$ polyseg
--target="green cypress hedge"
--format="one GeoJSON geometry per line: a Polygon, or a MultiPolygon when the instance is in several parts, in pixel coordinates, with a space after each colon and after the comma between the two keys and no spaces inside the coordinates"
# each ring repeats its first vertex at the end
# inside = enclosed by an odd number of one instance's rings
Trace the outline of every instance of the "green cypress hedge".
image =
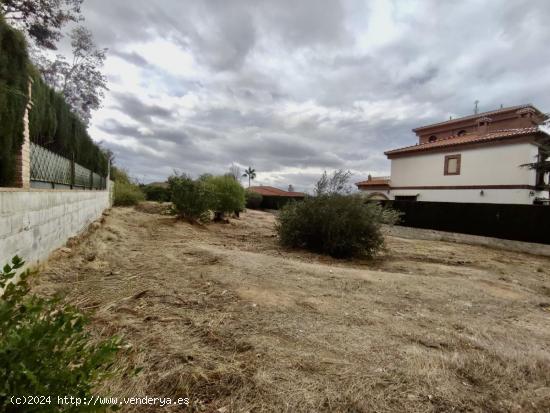
{"type": "Polygon", "coordinates": [[[25,41],[23,35],[6,24],[0,15],[0,186],[6,186],[12,184],[15,176],[15,158],[23,141],[23,117],[27,101],[28,79],[28,59],[25,41]]]}
{"type": "Polygon", "coordinates": [[[108,160],[99,147],[91,139],[83,122],[73,113],[61,94],[55,91],[44,83],[39,73],[31,64],[28,56],[26,43],[22,34],[7,25],[0,15],[0,186],[8,186],[13,184],[15,173],[15,159],[23,140],[23,118],[28,95],[28,79],[32,76],[32,109],[29,114],[29,125],[31,141],[38,143],[59,154],[70,159],[74,157],[75,162],[103,176],[107,174],[108,160]]]}
{"type": "Polygon", "coordinates": [[[75,162],[103,176],[107,174],[107,159],[99,147],[93,142],[81,120],[73,113],[61,94],[55,91],[44,83],[37,72],[32,71],[33,82],[32,89],[32,96],[33,106],[29,116],[29,124],[31,141],[38,143],[55,152],[70,159],[74,156],[75,162]]]}

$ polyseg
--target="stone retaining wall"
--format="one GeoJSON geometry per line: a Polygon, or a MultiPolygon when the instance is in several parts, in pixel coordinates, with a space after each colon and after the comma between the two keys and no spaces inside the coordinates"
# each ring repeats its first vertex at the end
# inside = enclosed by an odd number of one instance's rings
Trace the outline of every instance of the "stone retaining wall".
{"type": "Polygon", "coordinates": [[[52,251],[62,246],[71,237],[77,235],[91,223],[100,217],[103,211],[111,206],[111,196],[109,190],[96,191],[90,190],[29,190],[0,188],[0,266],[8,263],[14,255],[18,255],[30,265],[35,265],[46,259],[52,251]]]}

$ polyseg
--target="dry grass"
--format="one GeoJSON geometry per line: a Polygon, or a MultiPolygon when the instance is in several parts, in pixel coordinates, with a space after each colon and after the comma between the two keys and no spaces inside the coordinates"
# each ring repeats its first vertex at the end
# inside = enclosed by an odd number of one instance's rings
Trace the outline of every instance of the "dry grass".
{"type": "Polygon", "coordinates": [[[99,334],[122,334],[131,347],[119,360],[122,369],[142,367],[140,374],[123,376],[109,382],[99,391],[105,395],[190,397],[193,411],[278,412],[535,412],[550,411],[550,259],[466,245],[388,237],[386,254],[373,261],[339,261],[313,254],[282,250],[276,243],[271,214],[251,210],[229,224],[195,226],[155,213],[155,208],[115,208],[100,227],[68,252],[57,252],[43,271],[36,289],[44,292],[65,291],[68,300],[92,313],[93,329],[99,334]]]}

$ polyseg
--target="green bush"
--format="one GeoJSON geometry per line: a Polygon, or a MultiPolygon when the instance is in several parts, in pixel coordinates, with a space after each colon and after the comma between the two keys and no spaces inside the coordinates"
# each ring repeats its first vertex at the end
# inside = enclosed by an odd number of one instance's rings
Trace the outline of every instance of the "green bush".
{"type": "Polygon", "coordinates": [[[119,206],[130,206],[135,205],[144,200],[145,198],[144,194],[138,186],[130,182],[119,181],[117,180],[114,187],[114,205],[119,206]]]}
{"type": "Polygon", "coordinates": [[[360,195],[343,195],[336,193],[332,193],[313,197],[307,197],[301,202],[287,204],[280,212],[278,216],[277,230],[281,244],[286,246],[303,248],[340,258],[350,257],[371,256],[375,255],[383,245],[383,236],[380,229],[382,218],[382,209],[379,205],[365,203],[360,195]]]}
{"type": "Polygon", "coordinates": [[[240,212],[245,208],[245,190],[232,176],[212,176],[204,179],[204,181],[210,191],[212,191],[212,203],[210,207],[220,218],[226,213],[240,212]]]}
{"type": "Polygon", "coordinates": [[[144,200],[145,196],[139,186],[132,182],[126,171],[116,167],[112,167],[111,172],[111,176],[114,181],[114,205],[119,206],[132,206],[144,200]]]}
{"type": "Polygon", "coordinates": [[[145,198],[150,201],[163,202],[169,202],[171,198],[171,194],[169,189],[161,186],[155,185],[143,185],[141,188],[145,195],[145,198]]]}
{"type": "Polygon", "coordinates": [[[259,209],[261,206],[263,200],[263,196],[260,194],[256,192],[250,190],[246,190],[246,195],[245,193],[246,201],[246,207],[252,209],[259,209]]]}
{"type": "Polygon", "coordinates": [[[93,340],[90,334],[86,330],[87,319],[74,308],[64,304],[58,299],[47,299],[28,294],[29,288],[27,280],[28,272],[22,274],[19,283],[13,282],[17,270],[21,268],[24,262],[14,256],[11,265],[6,265],[0,273],[0,288],[5,288],[3,295],[0,299],[0,411],[50,412],[55,411],[104,411],[107,406],[87,406],[60,408],[57,404],[57,396],[92,397],[92,390],[102,379],[113,373],[113,363],[116,355],[121,347],[119,339],[115,337],[102,341],[93,340]],[[51,396],[51,404],[16,406],[10,404],[10,396],[22,397],[32,395],[51,396]]]}
{"type": "Polygon", "coordinates": [[[181,217],[191,221],[204,220],[209,216],[209,212],[213,203],[212,196],[212,191],[207,183],[205,179],[194,180],[185,174],[171,176],[168,180],[170,191],[172,195],[172,203],[177,214],[181,217]]]}

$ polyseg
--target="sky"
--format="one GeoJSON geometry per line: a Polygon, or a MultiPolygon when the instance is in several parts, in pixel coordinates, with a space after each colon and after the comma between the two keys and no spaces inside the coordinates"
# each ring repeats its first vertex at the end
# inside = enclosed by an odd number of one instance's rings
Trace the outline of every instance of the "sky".
{"type": "Polygon", "coordinates": [[[322,172],[342,168],[352,171],[354,181],[366,179],[367,175],[389,175],[390,164],[382,152],[417,142],[411,128],[473,113],[475,99],[481,111],[530,102],[545,112],[550,110],[549,0],[422,1],[290,0],[116,0],[84,0],[84,25],[92,31],[99,47],[109,48],[105,69],[110,87],[102,106],[93,116],[90,131],[92,138],[114,151],[116,163],[141,182],[161,181],[176,171],[198,176],[203,173],[224,174],[232,164],[257,169],[256,184],[310,191],[322,172]]]}

